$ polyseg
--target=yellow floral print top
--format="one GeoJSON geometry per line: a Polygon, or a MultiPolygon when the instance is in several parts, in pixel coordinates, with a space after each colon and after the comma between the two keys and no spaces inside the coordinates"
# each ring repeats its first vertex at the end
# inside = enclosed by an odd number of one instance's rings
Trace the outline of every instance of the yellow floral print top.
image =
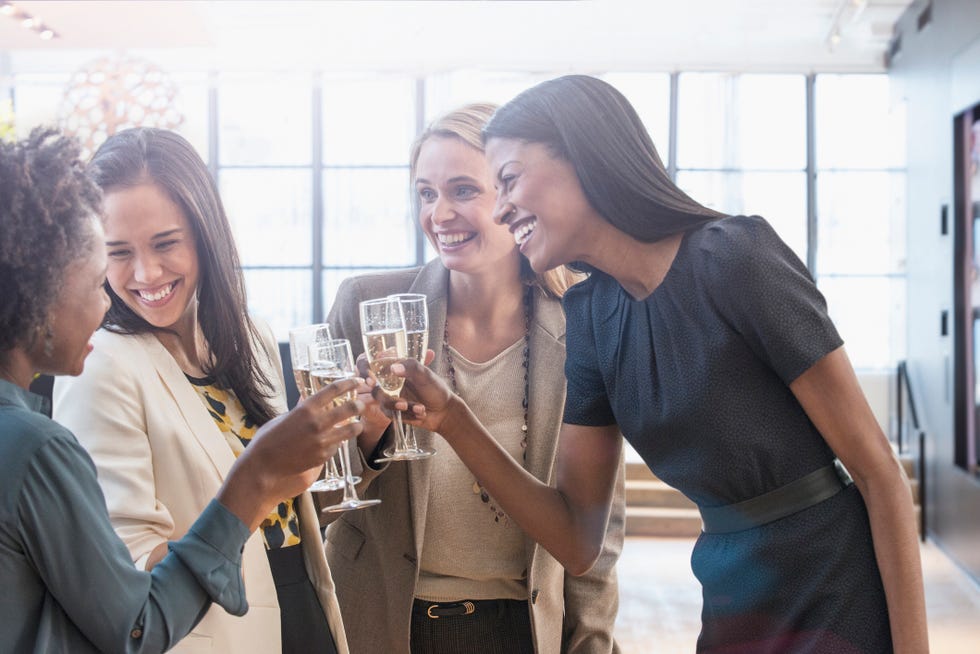
{"type": "MultiPolygon", "coordinates": [[[[239,456],[257,431],[258,426],[245,412],[241,403],[231,390],[218,387],[211,379],[204,379],[187,376],[204,403],[209,413],[215,421],[235,456],[239,456]]],[[[266,549],[274,549],[293,546],[301,542],[298,514],[295,507],[295,497],[280,503],[275,510],[260,524],[266,549]]]]}

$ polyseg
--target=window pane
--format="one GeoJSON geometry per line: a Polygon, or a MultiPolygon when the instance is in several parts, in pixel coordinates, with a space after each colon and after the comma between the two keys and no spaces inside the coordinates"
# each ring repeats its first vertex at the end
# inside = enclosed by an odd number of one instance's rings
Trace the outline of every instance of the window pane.
{"type": "Polygon", "coordinates": [[[312,273],[308,270],[253,270],[245,269],[244,274],[248,295],[249,312],[269,324],[279,342],[288,342],[288,330],[296,326],[312,324],[312,273]]]}
{"type": "Polygon", "coordinates": [[[906,190],[906,175],[902,173],[874,172],[849,172],[845,173],[820,173],[817,178],[819,227],[818,231],[817,268],[819,274],[871,274],[904,273],[906,250],[905,234],[906,190]]]}
{"type": "Polygon", "coordinates": [[[220,78],[218,93],[219,133],[219,160],[222,165],[295,165],[310,164],[312,160],[312,79],[307,76],[294,77],[225,75],[220,78]]]}
{"type": "Polygon", "coordinates": [[[35,126],[45,124],[59,124],[59,113],[67,84],[71,76],[60,74],[26,74],[14,76],[14,109],[16,134],[18,138],[25,138],[35,126]]]}
{"type": "Polygon", "coordinates": [[[436,74],[426,78],[425,89],[426,124],[439,116],[464,104],[476,102],[489,102],[497,104],[504,104],[521,92],[540,82],[555,76],[550,74],[536,74],[517,72],[458,71],[450,73],[436,74]]]}
{"type": "Polygon", "coordinates": [[[905,109],[903,103],[891,101],[888,75],[818,75],[815,84],[816,151],[818,168],[881,168],[904,167],[906,162],[905,143],[905,109]]]}
{"type": "Polygon", "coordinates": [[[906,285],[904,277],[831,277],[821,276],[818,285],[827,300],[830,315],[842,337],[849,357],[856,369],[892,369],[905,355],[905,293],[906,285]]]}
{"type": "Polygon", "coordinates": [[[358,266],[401,267],[414,264],[416,230],[409,203],[408,168],[392,169],[334,169],[324,171],[324,211],[325,219],[323,249],[324,266],[358,266]]]}
{"type": "Polygon", "coordinates": [[[604,80],[616,87],[626,97],[637,112],[644,125],[647,129],[665,166],[668,162],[669,142],[669,107],[670,79],[668,74],[620,73],[614,73],[601,76],[604,80]]]}
{"type": "Polygon", "coordinates": [[[323,160],[326,165],[403,165],[408,163],[410,147],[415,135],[415,82],[410,77],[377,77],[366,79],[346,79],[328,78],[323,81],[323,160]]]}
{"type": "Polygon", "coordinates": [[[729,168],[804,169],[806,162],[806,112],[805,79],[802,75],[749,75],[686,73],[680,75],[678,87],[678,166],[692,168],[729,168]]]}
{"type": "Polygon", "coordinates": [[[757,214],[765,218],[802,261],[806,262],[807,240],[806,211],[806,179],[804,173],[771,173],[749,172],[727,173],[717,172],[678,171],[677,184],[695,200],[707,206],[731,215],[746,214],[757,214]]]}
{"type": "Polygon", "coordinates": [[[312,265],[312,220],[311,216],[312,190],[311,174],[309,170],[273,169],[222,169],[219,174],[222,197],[234,232],[243,266],[312,265]]]}
{"type": "Polygon", "coordinates": [[[172,76],[178,88],[178,94],[176,100],[176,109],[184,119],[176,131],[186,138],[195,148],[203,160],[207,163],[209,158],[208,136],[209,116],[209,85],[207,76],[203,74],[176,74],[172,76]]]}

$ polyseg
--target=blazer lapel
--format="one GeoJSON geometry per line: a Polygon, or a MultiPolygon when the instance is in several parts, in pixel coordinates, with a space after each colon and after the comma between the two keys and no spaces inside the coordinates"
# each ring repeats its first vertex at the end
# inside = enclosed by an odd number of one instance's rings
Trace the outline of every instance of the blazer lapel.
{"type": "Polygon", "coordinates": [[[199,396],[171,355],[153,335],[143,335],[146,345],[146,349],[158,375],[173,398],[175,407],[187,426],[187,430],[174,430],[181,438],[192,439],[205,451],[215,467],[215,472],[221,480],[225,478],[235,459],[234,455],[213,419],[208,412],[199,396]]]}
{"type": "MultiPolygon", "coordinates": [[[[429,324],[428,348],[434,350],[435,356],[429,367],[438,372],[444,369],[442,341],[445,329],[448,295],[449,272],[437,258],[422,268],[407,292],[426,294],[427,304],[429,324]]],[[[405,463],[408,482],[409,501],[412,513],[412,524],[416,526],[414,537],[416,554],[421,552],[427,509],[431,466],[427,460],[405,463]]],[[[415,432],[417,441],[421,448],[436,449],[432,433],[418,428],[415,432]]]]}

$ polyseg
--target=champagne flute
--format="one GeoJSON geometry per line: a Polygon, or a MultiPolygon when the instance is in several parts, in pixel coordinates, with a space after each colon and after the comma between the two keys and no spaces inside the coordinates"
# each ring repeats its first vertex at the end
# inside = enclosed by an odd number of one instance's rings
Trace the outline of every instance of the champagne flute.
{"type": "MultiPolygon", "coordinates": [[[[313,388],[315,392],[336,381],[353,378],[355,374],[355,365],[348,339],[332,339],[313,343],[309,348],[310,375],[313,388]]],[[[340,458],[340,470],[343,480],[343,498],[339,503],[326,507],[323,511],[335,512],[353,510],[379,504],[381,499],[362,500],[357,496],[354,478],[351,474],[350,449],[351,438],[340,444],[338,451],[340,458]]],[[[333,406],[337,406],[356,399],[356,389],[332,399],[333,406]]],[[[359,417],[352,417],[341,424],[358,421],[359,417]]]]}
{"type": "MultiPolygon", "coordinates": [[[[325,323],[319,323],[311,325],[292,329],[289,333],[290,355],[294,378],[301,397],[304,400],[314,393],[310,373],[309,348],[315,342],[333,339],[329,325],[325,323]]],[[[342,489],[344,481],[339,471],[335,457],[328,461],[325,467],[326,472],[325,477],[314,482],[308,490],[312,492],[322,492],[342,489]]]]}
{"type": "MultiPolygon", "coordinates": [[[[413,358],[424,366],[428,343],[429,327],[427,307],[427,297],[423,294],[407,293],[389,295],[389,299],[394,299],[400,302],[406,331],[406,354],[408,358],[413,358]]],[[[409,425],[404,427],[405,441],[405,448],[397,452],[400,456],[411,453],[423,456],[434,454],[435,450],[429,450],[418,447],[413,426],[409,425]]],[[[391,447],[383,452],[387,456],[396,453],[391,447]]]]}
{"type": "MultiPolygon", "coordinates": [[[[400,301],[388,298],[364,301],[360,303],[361,329],[365,353],[372,372],[382,390],[391,397],[398,398],[405,379],[391,373],[391,365],[406,357],[407,351],[405,324],[400,301]]],[[[411,460],[430,456],[432,452],[411,450],[405,442],[401,413],[395,409],[392,413],[392,423],[395,436],[394,447],[384,450],[383,455],[376,462],[411,460]]]]}

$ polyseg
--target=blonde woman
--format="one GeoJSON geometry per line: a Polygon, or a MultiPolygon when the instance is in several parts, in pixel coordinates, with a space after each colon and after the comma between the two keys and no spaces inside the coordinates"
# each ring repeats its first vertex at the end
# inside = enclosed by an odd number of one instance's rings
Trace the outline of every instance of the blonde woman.
{"type": "MultiPolygon", "coordinates": [[[[372,462],[388,440],[382,436],[389,421],[369,404],[359,447],[366,462],[362,493],[383,499],[380,507],[344,514],[327,529],[327,550],[353,652],[424,653],[577,654],[619,652],[612,633],[619,599],[614,567],[622,546],[624,511],[621,474],[599,564],[584,578],[567,576],[557,561],[528,538],[437,434],[417,430],[420,446],[434,448],[438,454],[425,460],[376,466],[372,462]]],[[[422,293],[428,297],[429,347],[436,352],[431,368],[450,382],[516,464],[542,483],[553,483],[565,384],[563,372],[565,323],[559,299],[567,285],[566,270],[535,276],[507,230],[493,223],[494,185],[482,149],[480,133],[495,107],[477,103],[460,108],[435,121],[416,142],[411,153],[411,175],[420,225],[439,257],[421,268],[353,277],[341,285],[328,320],[336,332],[360,348],[358,301],[396,293],[422,293]]]]}

